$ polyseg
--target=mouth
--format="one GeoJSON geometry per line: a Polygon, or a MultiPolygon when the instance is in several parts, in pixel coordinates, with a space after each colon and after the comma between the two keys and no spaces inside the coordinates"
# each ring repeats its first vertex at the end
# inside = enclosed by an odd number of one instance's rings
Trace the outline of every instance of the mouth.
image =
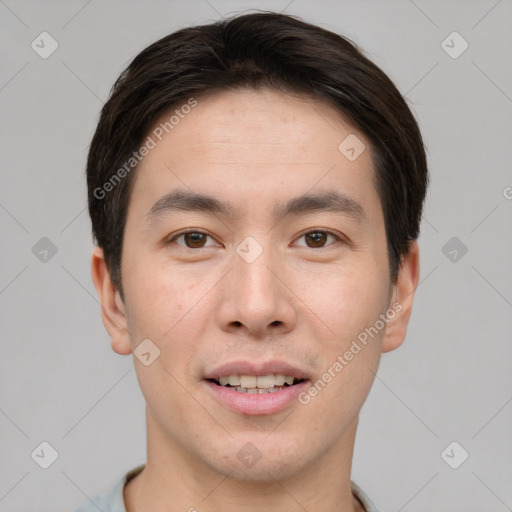
{"type": "Polygon", "coordinates": [[[237,361],[227,362],[203,375],[205,390],[217,403],[237,413],[245,415],[263,415],[274,414],[298,403],[298,397],[310,384],[310,376],[297,367],[282,360],[272,360],[264,362],[245,359],[237,361]]]}
{"type": "Polygon", "coordinates": [[[232,374],[221,376],[217,379],[211,378],[205,380],[218,386],[228,388],[239,393],[252,394],[264,394],[275,393],[287,388],[299,385],[307,379],[293,377],[295,376],[281,374],[255,375],[232,374]]]}

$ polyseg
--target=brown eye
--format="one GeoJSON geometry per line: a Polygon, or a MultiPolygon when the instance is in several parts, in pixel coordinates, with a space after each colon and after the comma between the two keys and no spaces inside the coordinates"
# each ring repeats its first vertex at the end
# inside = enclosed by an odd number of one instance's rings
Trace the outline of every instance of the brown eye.
{"type": "Polygon", "coordinates": [[[191,233],[187,233],[183,235],[187,247],[194,248],[199,248],[203,247],[206,239],[206,237],[204,234],[197,232],[193,232],[191,233]]]}
{"type": "Polygon", "coordinates": [[[207,239],[212,237],[204,233],[196,231],[188,231],[190,232],[181,233],[170,239],[168,243],[175,243],[178,245],[191,249],[198,249],[208,247],[206,244],[207,239]],[[184,239],[184,244],[176,242],[181,239],[184,239]]]}
{"type": "MultiPolygon", "coordinates": [[[[326,247],[326,243],[330,236],[336,241],[341,240],[338,236],[330,232],[324,231],[315,230],[304,234],[299,238],[304,238],[306,241],[306,246],[310,248],[321,248],[326,247]]],[[[331,243],[327,245],[332,245],[331,243]]]]}
{"type": "Polygon", "coordinates": [[[322,232],[315,232],[304,235],[306,240],[307,240],[308,244],[312,244],[312,247],[320,247],[324,245],[326,241],[327,237],[327,234],[322,232]]]}

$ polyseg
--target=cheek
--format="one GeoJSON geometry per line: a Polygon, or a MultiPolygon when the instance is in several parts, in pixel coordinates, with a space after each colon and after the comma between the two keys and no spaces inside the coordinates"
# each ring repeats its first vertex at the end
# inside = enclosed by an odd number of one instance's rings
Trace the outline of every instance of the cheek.
{"type": "Polygon", "coordinates": [[[130,300],[128,309],[130,337],[134,348],[143,340],[147,338],[154,342],[160,351],[160,357],[154,362],[155,368],[161,367],[161,371],[153,373],[147,372],[145,368],[138,368],[142,387],[150,392],[154,388],[174,389],[175,394],[168,397],[154,396],[154,400],[162,401],[168,399],[174,403],[178,402],[176,393],[180,393],[181,388],[175,380],[182,384],[190,378],[193,362],[198,350],[198,341],[206,338],[205,331],[209,326],[214,305],[208,300],[211,296],[209,292],[215,283],[217,276],[183,275],[179,270],[167,268],[164,264],[160,265],[153,261],[151,265],[130,266],[131,274],[127,282],[126,296],[130,300]]]}
{"type": "Polygon", "coordinates": [[[322,332],[326,338],[332,340],[337,348],[344,344],[366,327],[373,325],[387,305],[387,296],[388,276],[374,263],[368,262],[368,258],[360,257],[331,269],[327,272],[303,274],[295,277],[300,294],[307,306],[307,310],[318,317],[315,322],[323,325],[322,332]]]}
{"type": "Polygon", "coordinates": [[[193,284],[170,271],[158,266],[153,262],[152,266],[132,265],[126,295],[129,299],[130,337],[134,348],[144,339],[148,338],[160,349],[159,357],[149,366],[145,366],[136,360],[135,365],[139,384],[149,408],[154,411],[163,410],[173,411],[172,417],[164,413],[167,423],[179,425],[178,419],[187,413],[182,407],[191,399],[186,390],[188,383],[188,370],[196,349],[195,340],[200,339],[200,332],[196,331],[198,323],[190,321],[202,314],[199,309],[201,302],[195,307],[201,287],[193,284]]]}
{"type": "Polygon", "coordinates": [[[132,334],[137,338],[141,336],[156,340],[163,340],[167,335],[172,336],[172,332],[180,325],[182,319],[187,316],[197,300],[200,278],[192,283],[173,269],[167,268],[165,264],[156,259],[152,260],[148,257],[144,259],[141,255],[132,254],[126,265],[125,294],[129,302],[132,334]]]}

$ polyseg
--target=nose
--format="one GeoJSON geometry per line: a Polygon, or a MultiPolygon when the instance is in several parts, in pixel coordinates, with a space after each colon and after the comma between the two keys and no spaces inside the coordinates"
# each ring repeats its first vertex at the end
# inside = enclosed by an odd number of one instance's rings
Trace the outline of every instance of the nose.
{"type": "Polygon", "coordinates": [[[241,334],[255,338],[266,338],[274,334],[283,334],[294,329],[297,319],[292,283],[287,282],[287,275],[283,262],[279,262],[276,257],[271,254],[272,250],[266,247],[256,260],[250,262],[234,253],[232,269],[222,281],[221,287],[220,304],[217,320],[224,331],[241,334]]]}

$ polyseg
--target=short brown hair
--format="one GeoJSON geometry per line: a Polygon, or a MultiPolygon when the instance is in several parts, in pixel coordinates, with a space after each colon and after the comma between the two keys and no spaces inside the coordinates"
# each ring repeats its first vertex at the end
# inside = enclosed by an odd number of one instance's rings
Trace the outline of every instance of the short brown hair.
{"type": "Polygon", "coordinates": [[[121,254],[127,211],[136,165],[131,172],[120,172],[140,146],[157,119],[170,108],[208,91],[266,87],[278,90],[285,89],[322,99],[335,107],[349,123],[362,132],[370,141],[375,173],[375,183],[384,214],[391,281],[396,282],[402,258],[408,253],[410,242],[418,238],[423,204],[429,179],[424,145],[417,122],[401,94],[385,73],[365,56],[360,48],[347,38],[305,22],[293,16],[269,12],[258,12],[233,17],[209,24],[181,29],[153,43],[136,56],[115,82],[108,100],[102,110],[98,125],[90,146],[87,163],[88,204],[94,241],[103,249],[112,280],[124,300],[121,278],[121,254]]]}

